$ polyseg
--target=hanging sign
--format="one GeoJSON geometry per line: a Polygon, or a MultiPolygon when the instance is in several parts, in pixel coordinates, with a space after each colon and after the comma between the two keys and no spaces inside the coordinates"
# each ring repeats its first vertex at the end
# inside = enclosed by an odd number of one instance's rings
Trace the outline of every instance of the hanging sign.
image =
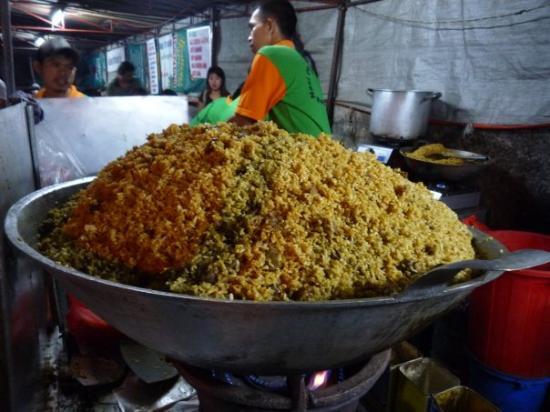
{"type": "Polygon", "coordinates": [[[145,60],[145,44],[141,43],[139,44],[129,44],[127,47],[127,60],[131,62],[135,66],[135,71],[134,76],[140,81],[141,85],[146,85],[147,80],[146,77],[146,66],[147,64],[145,60]]]}
{"type": "Polygon", "coordinates": [[[124,47],[119,47],[107,51],[106,53],[107,63],[108,81],[113,80],[117,74],[117,70],[119,66],[125,59],[125,51],[124,47]]]}
{"type": "Polygon", "coordinates": [[[174,82],[174,42],[172,33],[158,38],[159,48],[160,61],[161,75],[161,83],[162,89],[169,89],[173,88],[174,82]]]}
{"type": "Polygon", "coordinates": [[[106,58],[106,54],[100,51],[94,54],[93,61],[94,70],[93,71],[94,78],[93,82],[95,87],[100,88],[105,86],[107,82],[107,73],[106,58]]]}
{"type": "Polygon", "coordinates": [[[204,26],[193,28],[187,30],[188,47],[190,70],[191,79],[205,79],[207,75],[207,71],[211,64],[211,31],[210,26],[204,26]]]}
{"type": "Polygon", "coordinates": [[[158,94],[159,92],[158,71],[158,67],[156,47],[155,39],[153,38],[146,41],[149,72],[149,76],[150,94],[158,94]]]}
{"type": "Polygon", "coordinates": [[[174,41],[175,45],[175,75],[174,82],[175,80],[174,90],[178,92],[184,92],[186,83],[189,77],[189,71],[187,47],[187,34],[185,29],[175,31],[175,37],[174,41]]]}

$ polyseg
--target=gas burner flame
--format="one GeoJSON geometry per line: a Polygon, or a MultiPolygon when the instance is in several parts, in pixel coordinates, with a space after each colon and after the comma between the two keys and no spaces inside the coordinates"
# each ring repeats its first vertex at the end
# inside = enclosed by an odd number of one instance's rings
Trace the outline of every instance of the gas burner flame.
{"type": "Polygon", "coordinates": [[[331,375],[331,371],[329,370],[323,370],[325,371],[320,371],[313,374],[309,381],[307,385],[308,390],[313,391],[322,388],[326,386],[329,380],[331,375]]]}

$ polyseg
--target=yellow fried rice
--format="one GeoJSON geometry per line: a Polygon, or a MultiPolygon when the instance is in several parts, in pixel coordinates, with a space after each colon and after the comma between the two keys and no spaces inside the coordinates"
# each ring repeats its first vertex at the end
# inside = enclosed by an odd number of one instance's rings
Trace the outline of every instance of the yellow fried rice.
{"type": "Polygon", "coordinates": [[[229,124],[169,127],[162,133],[149,136],[148,142],[106,166],[94,181],[73,200],[51,214],[49,222],[52,229],[40,242],[43,252],[57,261],[91,274],[126,283],[209,297],[255,300],[326,300],[374,296],[398,291],[420,274],[439,264],[475,257],[470,233],[447,206],[435,200],[422,184],[412,183],[398,172],[378,162],[372,154],[350,151],[326,135],[317,139],[301,134],[290,135],[269,122],[261,122],[251,126],[241,127],[229,124]]]}

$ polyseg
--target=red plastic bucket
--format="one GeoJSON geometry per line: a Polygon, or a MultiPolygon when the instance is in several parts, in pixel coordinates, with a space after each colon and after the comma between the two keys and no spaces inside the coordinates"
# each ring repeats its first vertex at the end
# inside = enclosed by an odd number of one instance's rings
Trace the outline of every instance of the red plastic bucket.
{"type": "MultiPolygon", "coordinates": [[[[496,280],[475,290],[471,295],[468,327],[469,331],[468,342],[470,349],[482,363],[505,373],[530,378],[550,376],[550,263],[536,268],[505,273],[496,280]]],[[[528,248],[550,251],[550,236],[526,232],[508,231],[493,231],[489,234],[500,241],[511,251],[528,248]]]]}

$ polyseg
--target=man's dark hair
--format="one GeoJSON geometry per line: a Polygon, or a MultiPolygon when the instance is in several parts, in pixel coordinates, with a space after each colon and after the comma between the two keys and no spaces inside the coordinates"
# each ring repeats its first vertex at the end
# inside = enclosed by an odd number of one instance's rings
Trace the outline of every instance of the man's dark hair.
{"type": "Polygon", "coordinates": [[[294,8],[288,0],[267,0],[258,7],[260,15],[263,19],[270,17],[276,21],[281,31],[282,35],[291,40],[295,36],[297,23],[297,17],[294,8]]]}
{"type": "Polygon", "coordinates": [[[78,52],[74,49],[72,47],[67,40],[59,36],[55,36],[45,41],[38,49],[34,57],[35,60],[41,63],[46,59],[53,56],[60,55],[64,56],[72,60],[74,65],[78,64],[79,56],[78,52]]]}
{"type": "Polygon", "coordinates": [[[133,73],[135,72],[135,65],[128,61],[123,61],[119,66],[117,70],[117,72],[119,75],[123,75],[130,72],[133,73]]]}
{"type": "Polygon", "coordinates": [[[317,75],[318,75],[316,64],[311,54],[305,50],[304,45],[297,31],[297,18],[295,10],[291,3],[286,0],[267,0],[258,7],[261,18],[265,20],[266,18],[270,17],[274,19],[279,27],[282,35],[294,42],[296,49],[305,59],[317,75]]]}

